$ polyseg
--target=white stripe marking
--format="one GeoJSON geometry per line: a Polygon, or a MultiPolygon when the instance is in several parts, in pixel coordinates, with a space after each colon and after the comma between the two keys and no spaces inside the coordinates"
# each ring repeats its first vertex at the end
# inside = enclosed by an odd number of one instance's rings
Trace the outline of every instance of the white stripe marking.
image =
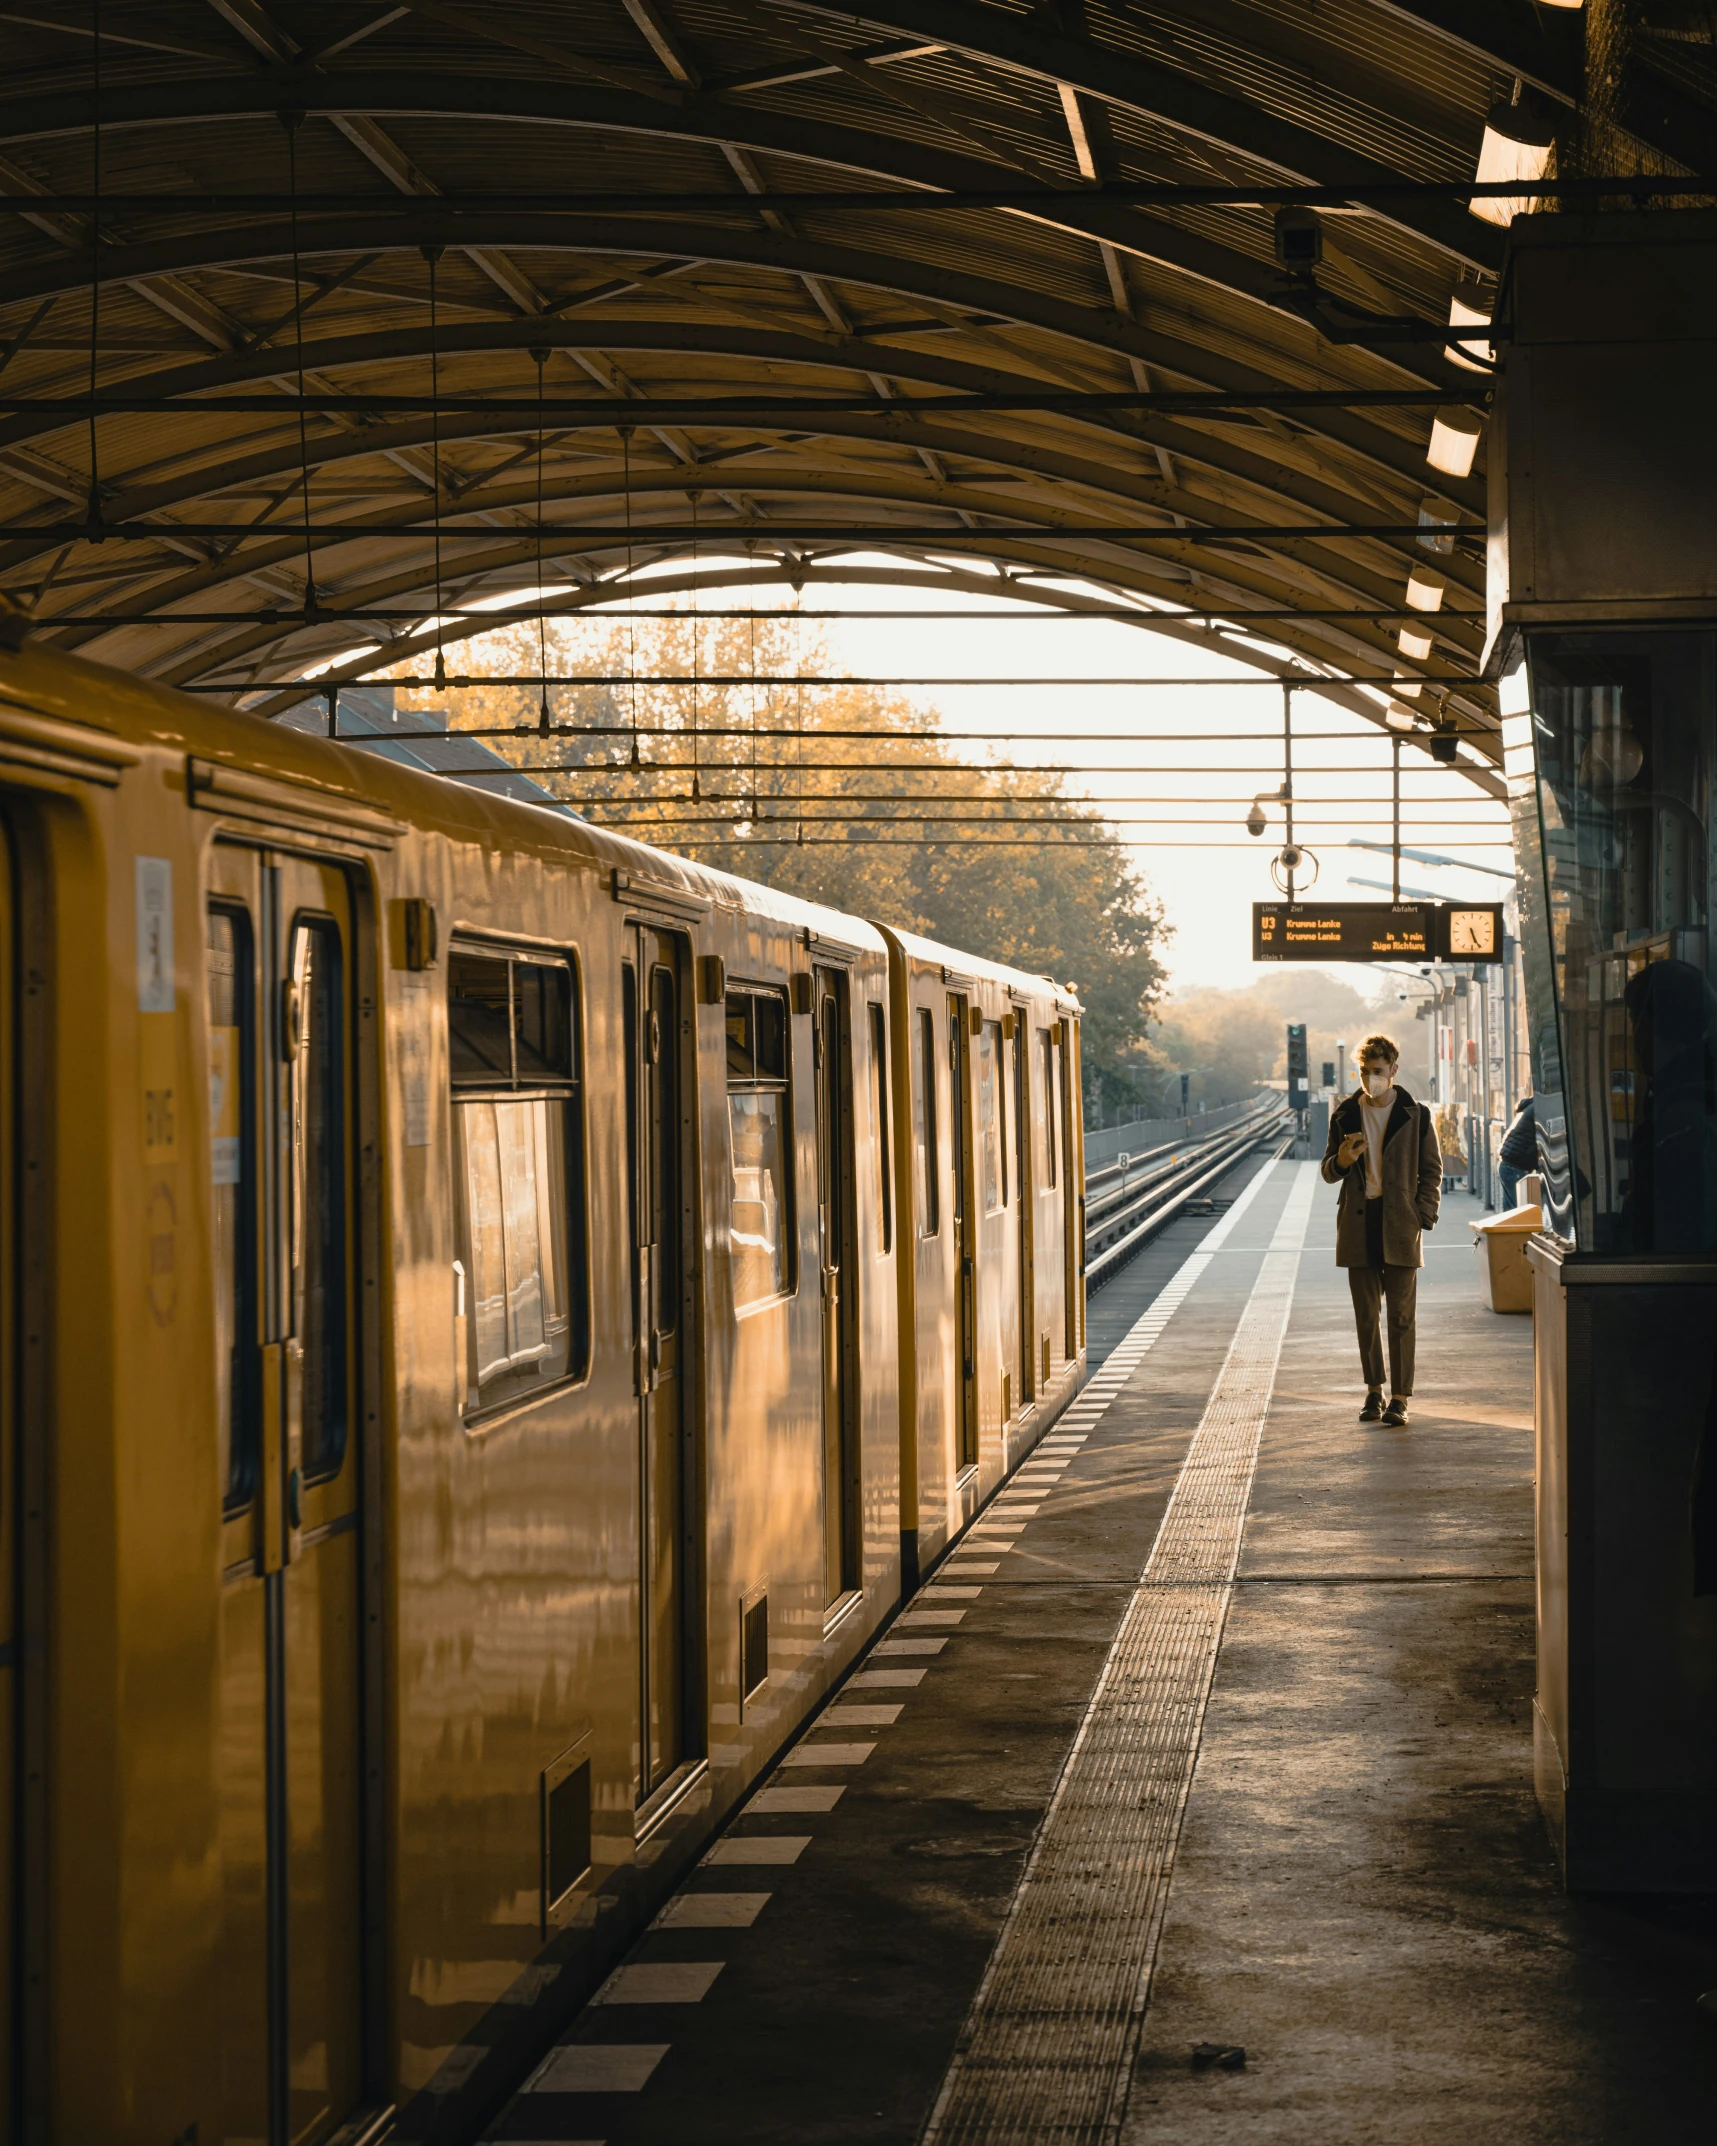
{"type": "Polygon", "coordinates": [[[646,1962],[623,1965],[615,1970],[590,2001],[595,2005],[700,2003],[721,1971],[722,1962],[646,1962]]]}
{"type": "Polygon", "coordinates": [[[575,2044],[555,2049],[527,2082],[524,2091],[559,2093],[605,2093],[641,2091],[671,2045],[626,2044],[622,2045],[575,2044]]]}
{"type": "Polygon", "coordinates": [[[721,1928],[750,1927],[772,1896],[766,1892],[698,1892],[677,1895],[667,1903],[655,1919],[652,1928],[721,1928]]]}
{"type": "Polygon", "coordinates": [[[811,1843],[812,1836],[769,1835],[765,1836],[731,1836],[716,1843],[703,1859],[704,1864],[712,1866],[748,1865],[792,1865],[811,1843]]]}

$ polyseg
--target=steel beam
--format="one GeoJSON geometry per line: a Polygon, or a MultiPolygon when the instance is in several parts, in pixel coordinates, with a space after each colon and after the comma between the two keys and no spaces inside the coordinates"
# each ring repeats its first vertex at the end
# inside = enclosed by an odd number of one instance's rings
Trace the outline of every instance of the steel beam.
{"type": "MultiPolygon", "coordinates": [[[[753,108],[689,91],[671,112],[646,97],[558,82],[385,69],[342,77],[281,65],[256,78],[198,78],[174,82],[116,85],[102,94],[103,130],[247,120],[294,111],[330,118],[336,113],[531,124],[721,143],[734,140],[751,150],[940,191],[1019,189],[1012,170],[967,152],[944,150],[892,134],[753,108]]],[[[1280,277],[1272,264],[1094,192],[1081,195],[1043,189],[1022,212],[1064,234],[1112,243],[1268,307],[1277,295],[1280,277]]],[[[0,109],[0,143],[32,142],[88,131],[94,112],[87,94],[61,92],[0,109]]],[[[1478,218],[1465,217],[1459,261],[1491,270],[1500,265],[1502,234],[1478,218]]],[[[1331,175],[1338,186],[1399,177],[1349,157],[1330,157],[1348,168],[1331,175]]]]}
{"type": "MultiPolygon", "coordinates": [[[[1237,393],[1280,386],[1281,378],[1263,369],[1275,354],[1263,347],[1252,364],[1206,350],[1174,332],[1059,300],[1040,291],[889,254],[766,230],[618,219],[585,228],[572,249],[554,219],[482,218],[461,216],[459,232],[514,250],[589,251],[605,256],[701,260],[798,276],[809,274],[965,312],[992,315],[1237,393]]],[[[116,249],[111,260],[39,264],[0,273],[0,307],[87,288],[92,273],[118,281],[185,270],[291,260],[293,233],[289,223],[262,228],[229,229],[116,249]]],[[[419,241],[454,228],[428,220],[402,231],[396,223],[355,217],[302,234],[303,247],[313,255],[415,250],[419,241]]],[[[1357,418],[1332,413],[1316,428],[1370,458],[1423,481],[1419,456],[1404,456],[1400,441],[1357,418]]],[[[1404,372],[1472,394],[1471,379],[1419,348],[1404,372]]],[[[1305,326],[1277,313],[1271,321],[1285,339],[1304,340],[1305,352],[1281,352],[1283,364],[1327,363],[1305,326]]],[[[1470,479],[1440,486],[1446,495],[1483,510],[1483,487],[1470,479]]],[[[401,202],[399,207],[421,213],[432,205],[401,202]]]]}

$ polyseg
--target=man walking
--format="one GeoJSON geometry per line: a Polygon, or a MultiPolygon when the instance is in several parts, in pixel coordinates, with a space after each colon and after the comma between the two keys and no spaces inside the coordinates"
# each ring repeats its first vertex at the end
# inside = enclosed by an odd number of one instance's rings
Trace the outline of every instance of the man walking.
{"type": "Polygon", "coordinates": [[[1322,1174],[1326,1182],[1340,1183],[1335,1260],[1348,1272],[1367,1393],[1359,1421],[1406,1426],[1414,1379],[1417,1271],[1422,1262],[1421,1231],[1434,1228],[1439,1212],[1443,1163],[1432,1114],[1395,1082],[1400,1053],[1388,1036],[1374,1035],[1363,1044],[1359,1058],[1361,1086],[1332,1112],[1322,1174]],[[1386,1304],[1391,1399],[1383,1406],[1384,1354],[1378,1324],[1386,1304]]]}

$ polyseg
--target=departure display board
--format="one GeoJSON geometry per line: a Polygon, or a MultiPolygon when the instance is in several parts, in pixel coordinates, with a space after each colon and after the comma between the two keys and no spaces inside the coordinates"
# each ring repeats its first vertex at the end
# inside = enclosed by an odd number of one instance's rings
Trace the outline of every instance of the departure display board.
{"type": "Polygon", "coordinates": [[[1255,961],[1364,962],[1383,960],[1426,962],[1436,958],[1436,905],[1427,903],[1280,902],[1253,904],[1253,957],[1255,961]]]}
{"type": "Polygon", "coordinates": [[[1278,902],[1253,904],[1253,957],[1255,961],[1357,962],[1396,961],[1423,963],[1439,960],[1486,963],[1502,961],[1505,940],[1501,904],[1450,904],[1426,902],[1278,902]]]}

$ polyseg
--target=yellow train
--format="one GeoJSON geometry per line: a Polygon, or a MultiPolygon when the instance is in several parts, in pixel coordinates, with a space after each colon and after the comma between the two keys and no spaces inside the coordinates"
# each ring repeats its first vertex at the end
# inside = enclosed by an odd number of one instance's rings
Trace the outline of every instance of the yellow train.
{"type": "Polygon", "coordinates": [[[1055,986],[335,743],[235,716],[29,645],[0,648],[0,1695],[6,2113],[28,2146],[288,2146],[439,2135],[484,2107],[584,1998],[704,1841],[1082,1378],[1078,1006],[1055,986]]]}

